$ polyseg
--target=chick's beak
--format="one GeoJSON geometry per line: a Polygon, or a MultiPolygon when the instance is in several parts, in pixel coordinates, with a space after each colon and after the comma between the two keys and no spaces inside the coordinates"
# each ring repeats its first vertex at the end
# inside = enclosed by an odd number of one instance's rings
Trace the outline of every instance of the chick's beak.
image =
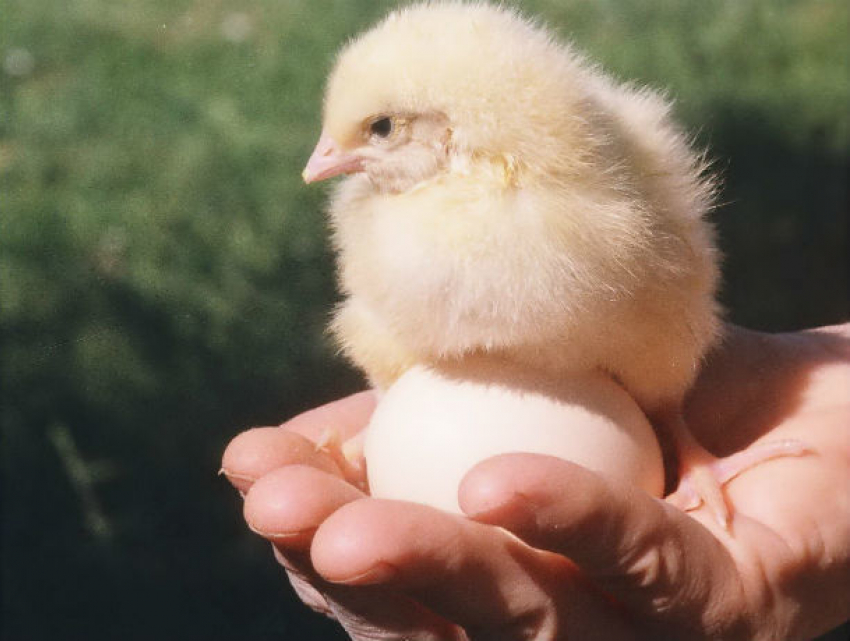
{"type": "Polygon", "coordinates": [[[363,158],[354,153],[344,151],[332,137],[323,131],[317,144],[302,174],[303,181],[308,184],[343,174],[358,172],[363,170],[363,158]]]}

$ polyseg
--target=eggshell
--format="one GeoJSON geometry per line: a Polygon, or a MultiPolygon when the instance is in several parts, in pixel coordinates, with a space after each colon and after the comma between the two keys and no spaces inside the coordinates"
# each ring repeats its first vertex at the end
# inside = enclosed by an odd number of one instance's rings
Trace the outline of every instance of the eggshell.
{"type": "Polygon", "coordinates": [[[524,452],[548,454],[575,462],[620,482],[635,484],[654,496],[662,496],[664,480],[661,452],[652,427],[630,396],[607,376],[593,373],[553,385],[526,380],[514,385],[510,380],[488,381],[486,376],[441,373],[418,366],[408,371],[382,396],[366,433],[365,454],[371,495],[378,497],[414,501],[458,513],[457,492],[462,476],[478,462],[500,453],[524,452]]]}

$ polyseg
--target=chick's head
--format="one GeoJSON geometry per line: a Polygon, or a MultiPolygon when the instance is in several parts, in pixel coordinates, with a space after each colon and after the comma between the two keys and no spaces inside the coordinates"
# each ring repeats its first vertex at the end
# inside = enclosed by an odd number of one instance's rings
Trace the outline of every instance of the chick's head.
{"type": "Polygon", "coordinates": [[[416,5],[396,12],[342,49],[329,80],[324,103],[324,125],[322,136],[303,174],[308,183],[341,174],[365,172],[376,191],[400,193],[436,175],[468,166],[470,162],[491,162],[515,168],[521,165],[551,173],[581,161],[582,144],[574,145],[575,155],[562,153],[572,139],[580,138],[583,123],[569,103],[583,101],[578,59],[542,29],[507,9],[481,4],[450,2],[416,5]]]}

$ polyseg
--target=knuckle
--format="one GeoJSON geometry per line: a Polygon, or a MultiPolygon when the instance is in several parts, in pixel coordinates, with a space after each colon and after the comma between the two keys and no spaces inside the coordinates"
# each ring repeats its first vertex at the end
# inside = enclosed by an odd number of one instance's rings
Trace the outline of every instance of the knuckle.
{"type": "Polygon", "coordinates": [[[619,571],[605,579],[605,587],[621,592],[627,590],[643,593],[654,611],[661,614],[674,610],[681,601],[688,596],[687,587],[689,583],[686,579],[687,565],[683,548],[674,540],[662,541],[646,540],[637,545],[625,558],[619,571]]]}
{"type": "Polygon", "coordinates": [[[332,613],[325,598],[318,589],[303,577],[292,571],[287,572],[292,587],[298,597],[306,606],[319,613],[328,616],[332,616],[332,613]]]}
{"type": "Polygon", "coordinates": [[[542,605],[530,611],[515,615],[508,621],[497,627],[492,625],[476,629],[467,628],[468,641],[555,641],[560,638],[559,632],[562,628],[562,622],[551,601],[549,605],[542,605]]]}

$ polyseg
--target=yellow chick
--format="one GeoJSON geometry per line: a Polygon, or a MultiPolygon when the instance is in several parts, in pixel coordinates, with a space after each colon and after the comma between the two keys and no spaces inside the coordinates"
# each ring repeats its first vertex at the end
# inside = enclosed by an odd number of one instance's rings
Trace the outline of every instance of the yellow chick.
{"type": "Polygon", "coordinates": [[[488,359],[496,366],[557,378],[603,369],[629,392],[648,416],[677,441],[683,474],[692,476],[695,504],[705,500],[724,522],[728,515],[718,485],[749,465],[787,452],[777,447],[738,463],[740,470],[717,472],[706,452],[691,438],[681,419],[681,403],[720,327],[716,290],[719,272],[713,229],[706,220],[714,190],[702,156],[691,149],[685,135],[670,121],[668,102],[650,90],[616,83],[541,26],[507,8],[478,3],[445,2],[416,5],[397,11],[342,49],[326,88],[323,133],[302,177],[309,183],[345,173],[329,207],[344,300],[331,326],[343,350],[379,388],[385,388],[415,363],[438,367],[469,358],[488,359]]]}

